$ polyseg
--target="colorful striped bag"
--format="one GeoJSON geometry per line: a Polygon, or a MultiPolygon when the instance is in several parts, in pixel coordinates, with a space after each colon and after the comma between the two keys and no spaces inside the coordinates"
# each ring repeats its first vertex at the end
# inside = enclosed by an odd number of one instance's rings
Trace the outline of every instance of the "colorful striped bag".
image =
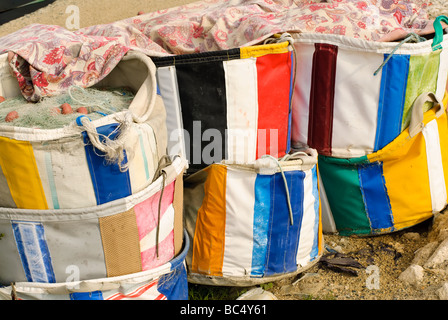
{"type": "Polygon", "coordinates": [[[114,277],[81,281],[73,281],[62,283],[40,283],[18,282],[6,287],[0,288],[0,300],[188,300],[188,286],[185,259],[189,246],[189,240],[185,232],[184,237],[184,246],[180,254],[168,262],[156,268],[132,274],[114,277]]]}
{"type": "MultiPolygon", "coordinates": [[[[87,116],[81,116],[76,122],[58,129],[38,129],[4,125],[0,125],[0,207],[30,209],[66,209],[88,207],[99,205],[134,194],[144,189],[151,183],[161,157],[166,154],[166,117],[163,102],[156,89],[155,66],[147,56],[136,52],[128,52],[112,72],[99,83],[97,87],[130,87],[135,94],[128,110],[108,115],[92,122],[87,116]]],[[[17,79],[10,75],[6,54],[0,58],[0,94],[6,98],[20,95],[17,79]]]]}
{"type": "Polygon", "coordinates": [[[319,260],[323,246],[317,174],[317,153],[310,149],[309,154],[299,153],[279,161],[271,157],[263,157],[251,164],[243,164],[217,163],[187,177],[184,184],[184,213],[186,229],[190,237],[190,251],[187,256],[188,276],[190,282],[203,284],[241,286],[246,286],[271,281],[306,270],[319,260]]]}
{"type": "MultiPolygon", "coordinates": [[[[447,203],[448,161],[448,126],[446,109],[433,93],[424,93],[418,97],[413,105],[411,113],[410,126],[395,139],[383,148],[373,153],[357,158],[337,158],[319,155],[319,166],[322,182],[322,190],[326,196],[322,196],[322,214],[326,216],[330,222],[325,228],[326,231],[337,232],[341,235],[368,235],[392,232],[413,226],[428,219],[445,208],[447,203]],[[423,112],[426,101],[433,102],[434,106],[429,111],[423,112]]],[[[448,103],[448,95],[444,102],[448,103]]]]}
{"type": "Polygon", "coordinates": [[[2,258],[0,260],[0,284],[7,285],[14,282],[65,283],[67,279],[86,280],[120,276],[153,269],[170,261],[182,248],[183,215],[182,211],[183,187],[183,174],[187,164],[185,160],[178,157],[162,169],[156,180],[143,190],[133,195],[88,208],[35,210],[11,208],[0,208],[0,250],[2,258]]]}
{"type": "Polygon", "coordinates": [[[448,18],[442,16],[434,23],[436,34],[434,39],[413,43],[404,43],[416,39],[412,34],[401,43],[393,42],[376,42],[336,35],[312,34],[301,33],[294,35],[297,61],[296,83],[292,111],[292,147],[298,147],[304,145],[314,148],[322,155],[344,158],[359,157],[380,150],[398,136],[409,124],[411,106],[416,98],[424,92],[434,92],[438,99],[442,99],[447,86],[448,68],[448,35],[444,35],[440,21],[448,22],[448,18]]]}
{"type": "Polygon", "coordinates": [[[293,52],[288,41],[284,42],[219,51],[155,58],[153,60],[157,67],[157,79],[167,111],[168,154],[179,154],[186,157],[190,163],[188,172],[192,173],[224,159],[240,163],[248,163],[266,154],[282,158],[290,149],[290,101],[292,93],[293,74],[293,52]]]}

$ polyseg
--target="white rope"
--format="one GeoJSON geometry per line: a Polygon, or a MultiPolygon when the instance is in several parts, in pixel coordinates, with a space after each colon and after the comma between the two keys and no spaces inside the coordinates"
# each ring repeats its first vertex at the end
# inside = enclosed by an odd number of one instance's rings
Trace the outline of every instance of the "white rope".
{"type": "Polygon", "coordinates": [[[265,155],[260,158],[268,158],[272,160],[276,163],[280,170],[283,180],[285,187],[286,194],[288,207],[289,211],[290,221],[291,225],[293,225],[293,214],[291,204],[290,196],[286,178],[282,167],[278,160],[274,157],[270,155],[265,155]]]}
{"type": "Polygon", "coordinates": [[[116,129],[107,136],[102,134],[99,134],[95,126],[87,116],[80,116],[78,124],[81,124],[83,128],[86,132],[92,145],[101,152],[103,152],[106,160],[111,163],[117,163],[122,172],[127,170],[129,160],[124,164],[125,156],[125,151],[124,146],[129,134],[131,126],[133,122],[133,115],[129,112],[125,112],[123,120],[116,119],[119,123],[116,129]],[[118,132],[116,139],[111,139],[108,137],[118,132]],[[102,137],[104,141],[100,141],[102,137]]]}

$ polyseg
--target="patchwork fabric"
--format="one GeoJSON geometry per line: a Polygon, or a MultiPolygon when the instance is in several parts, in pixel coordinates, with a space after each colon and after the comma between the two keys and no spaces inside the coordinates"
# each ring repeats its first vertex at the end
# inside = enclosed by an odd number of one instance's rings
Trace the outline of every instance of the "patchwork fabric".
{"type": "MultiPolygon", "coordinates": [[[[3,258],[0,262],[0,283],[5,284],[24,281],[46,283],[65,283],[69,277],[73,280],[81,280],[120,276],[157,268],[172,259],[180,251],[175,245],[183,235],[174,219],[182,219],[182,212],[175,212],[174,202],[175,194],[183,191],[175,182],[182,175],[187,161],[177,158],[171,165],[165,168],[166,178],[160,177],[140,193],[89,208],[36,210],[9,208],[0,208],[0,232],[4,235],[0,244],[0,250],[3,258]]],[[[176,205],[176,211],[183,209],[176,205]]]]}
{"type": "MultiPolygon", "coordinates": [[[[135,88],[136,95],[128,110],[110,115],[90,122],[91,127],[87,129],[82,121],[62,128],[48,130],[18,127],[0,126],[0,207],[26,209],[71,209],[104,204],[140,192],[150,184],[157,168],[160,157],[166,153],[166,138],[165,113],[162,98],[157,94],[149,71],[144,69],[143,61],[149,62],[149,58],[129,53],[110,75],[104,79],[103,84],[118,85],[127,79],[130,73],[139,80],[129,81],[129,86],[135,88]],[[124,158],[121,163],[109,161],[102,149],[106,137],[118,144],[117,140],[122,134],[127,138],[120,141],[120,145],[123,149],[124,158]],[[134,67],[140,67],[141,74],[137,77],[134,67]],[[154,96],[151,96],[151,89],[154,89],[154,96]]],[[[3,55],[0,59],[0,72],[4,75],[0,82],[0,94],[10,98],[18,93],[17,80],[10,75],[9,66],[5,63],[3,55]]],[[[155,75],[155,66],[153,65],[153,75],[155,75]]]]}
{"type": "Polygon", "coordinates": [[[168,147],[169,154],[181,154],[189,160],[189,173],[193,173],[211,164],[225,159],[239,163],[249,163],[266,154],[278,157],[285,155],[290,149],[290,103],[292,92],[294,57],[288,42],[221,51],[159,58],[152,58],[157,67],[157,78],[167,111],[168,147]]]}
{"type": "Polygon", "coordinates": [[[416,124],[422,128],[416,135],[412,133],[416,127],[404,130],[397,138],[380,150],[365,156],[356,158],[337,158],[325,156],[319,156],[319,166],[324,189],[327,197],[330,212],[322,213],[333,217],[337,231],[342,235],[366,235],[384,233],[403,229],[417,224],[432,217],[436,213],[444,209],[447,203],[448,159],[448,140],[447,117],[445,109],[436,110],[432,108],[424,114],[423,122],[416,124]]]}
{"type": "Polygon", "coordinates": [[[433,41],[429,40],[417,43],[405,43],[401,45],[397,43],[372,42],[333,35],[303,35],[295,35],[295,46],[297,54],[296,81],[292,110],[292,146],[296,147],[304,144],[316,149],[321,155],[345,158],[363,156],[381,149],[394,140],[409,124],[411,106],[416,98],[424,92],[434,92],[440,101],[447,87],[448,69],[448,35],[442,35],[439,49],[433,46],[433,41]]]}
{"type": "Polygon", "coordinates": [[[77,281],[58,283],[17,282],[12,286],[0,287],[0,300],[9,300],[13,299],[18,300],[188,300],[188,287],[185,260],[189,247],[189,242],[188,237],[184,233],[184,246],[180,254],[157,268],[146,271],[119,276],[106,278],[87,280],[81,282],[77,281]]]}
{"type": "Polygon", "coordinates": [[[232,280],[241,285],[258,281],[266,281],[272,277],[289,274],[307,266],[318,258],[322,249],[322,233],[320,221],[320,211],[316,160],[303,166],[300,160],[279,161],[282,173],[273,160],[264,158],[256,161],[254,165],[214,164],[199,172],[185,179],[185,197],[193,201],[185,203],[185,211],[187,230],[192,240],[191,251],[187,259],[190,280],[194,282],[207,283],[208,279],[213,279],[213,283],[228,284],[232,280]]]}

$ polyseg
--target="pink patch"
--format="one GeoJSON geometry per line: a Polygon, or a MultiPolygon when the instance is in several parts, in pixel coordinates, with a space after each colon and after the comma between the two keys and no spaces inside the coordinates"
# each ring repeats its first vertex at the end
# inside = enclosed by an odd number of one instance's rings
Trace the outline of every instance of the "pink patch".
{"type": "MultiPolygon", "coordinates": [[[[142,239],[157,226],[158,214],[158,209],[161,192],[159,191],[151,197],[140,203],[135,206],[134,210],[136,217],[139,234],[139,239],[142,239]]],[[[172,204],[174,197],[174,182],[170,183],[172,184],[167,185],[164,189],[163,195],[161,203],[160,215],[160,219],[162,219],[163,215],[167,210],[168,206],[172,204]]]]}
{"type": "Polygon", "coordinates": [[[155,268],[168,262],[174,257],[174,229],[166,238],[159,242],[158,248],[159,256],[157,258],[156,251],[156,246],[152,247],[153,248],[148,249],[141,253],[142,267],[143,271],[155,268]]]}

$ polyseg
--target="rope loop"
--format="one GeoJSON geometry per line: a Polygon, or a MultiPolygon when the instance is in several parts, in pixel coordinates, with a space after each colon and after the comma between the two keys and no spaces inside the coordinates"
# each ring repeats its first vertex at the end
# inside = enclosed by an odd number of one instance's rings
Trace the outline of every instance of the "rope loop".
{"type": "Polygon", "coordinates": [[[289,190],[289,186],[288,188],[286,177],[284,173],[283,169],[278,159],[270,155],[265,155],[260,158],[268,158],[272,160],[276,163],[280,170],[280,172],[282,176],[285,188],[287,201],[288,208],[289,212],[290,219],[290,223],[292,226],[294,222],[293,219],[293,215],[290,197],[289,190]]]}
{"type": "Polygon", "coordinates": [[[403,44],[408,42],[415,43],[426,41],[426,39],[420,36],[415,33],[409,33],[406,37],[405,39],[398,43],[387,57],[374,73],[375,77],[379,72],[390,59],[395,53],[403,44]]]}

